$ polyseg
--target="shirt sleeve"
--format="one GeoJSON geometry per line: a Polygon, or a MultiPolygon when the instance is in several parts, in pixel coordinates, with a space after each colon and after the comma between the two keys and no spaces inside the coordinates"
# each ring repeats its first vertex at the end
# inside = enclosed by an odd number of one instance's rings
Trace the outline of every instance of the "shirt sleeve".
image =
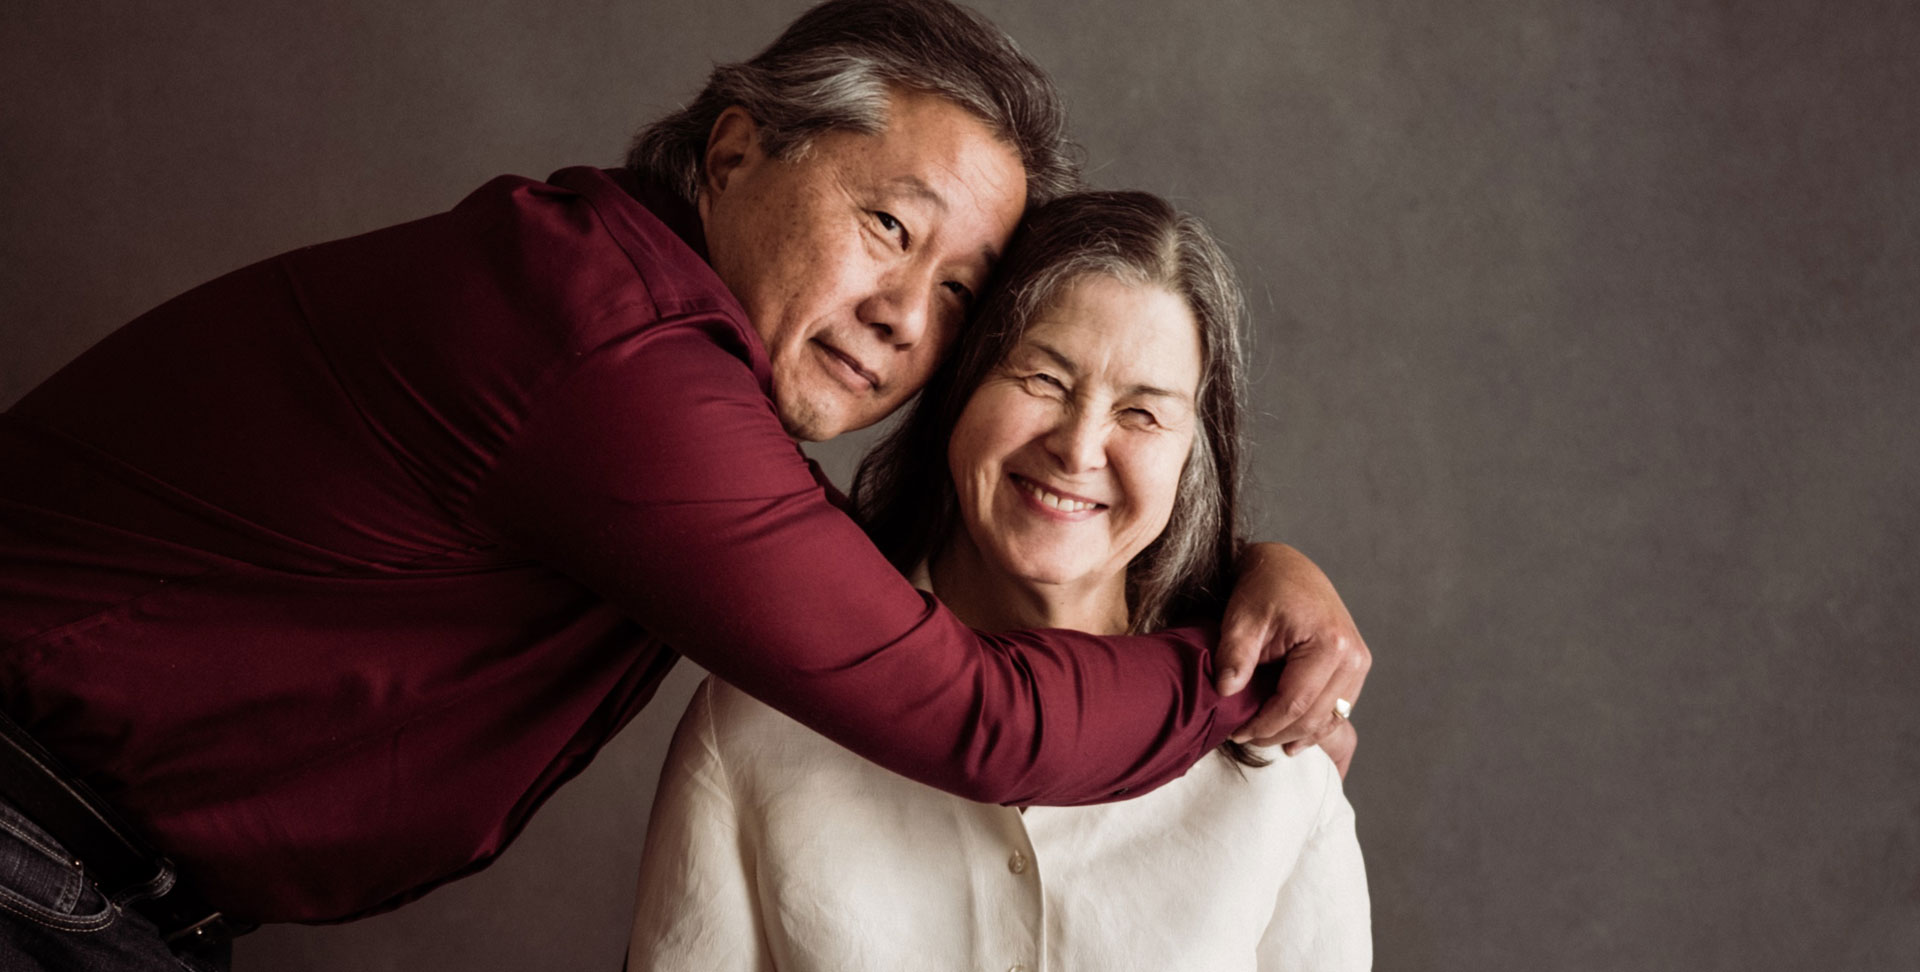
{"type": "Polygon", "coordinates": [[[767,944],[747,846],[741,837],[740,811],[720,752],[711,715],[711,678],[700,685],[681,720],[662,771],[648,824],[628,956],[628,969],[697,969],[712,972],[773,972],[775,964],[767,944]]]}
{"type": "Polygon", "coordinates": [[[1324,760],[1329,781],[1316,824],[1277,895],[1274,914],[1259,944],[1257,968],[1262,972],[1363,972],[1371,968],[1372,952],[1369,897],[1363,860],[1355,831],[1353,810],[1343,793],[1338,773],[1330,760],[1324,760]]]}
{"type": "Polygon", "coordinates": [[[901,578],[850,519],[830,503],[745,362],[719,343],[730,338],[724,324],[691,320],[652,325],[645,333],[589,350],[536,401],[474,500],[481,521],[521,551],[570,575],[701,666],[810,728],[895,772],[979,802],[1077,804],[1127,797],[1176,778],[1252,714],[1260,700],[1251,692],[1223,700],[1212,688],[1210,634],[1189,628],[1145,636],[1103,638],[1057,630],[979,635],[901,578]]]}

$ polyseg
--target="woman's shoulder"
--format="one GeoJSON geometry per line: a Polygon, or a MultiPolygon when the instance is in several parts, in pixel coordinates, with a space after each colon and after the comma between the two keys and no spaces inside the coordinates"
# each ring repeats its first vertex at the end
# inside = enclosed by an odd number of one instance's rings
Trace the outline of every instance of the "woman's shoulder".
{"type": "Polygon", "coordinates": [[[1164,788],[1167,809],[1189,820],[1212,818],[1212,826],[1223,828],[1243,827],[1251,834],[1289,844],[1305,839],[1336,804],[1343,804],[1340,776],[1330,757],[1314,746],[1290,757],[1277,748],[1249,747],[1249,753],[1269,761],[1264,766],[1249,766],[1228,758],[1222,751],[1208,755],[1185,776],[1164,788]]]}
{"type": "Polygon", "coordinates": [[[689,708],[701,708],[716,740],[736,741],[743,737],[770,733],[779,734],[808,732],[799,723],[716,676],[709,675],[701,683],[689,708]]]}
{"type": "Polygon", "coordinates": [[[709,736],[737,781],[772,783],[784,786],[807,782],[810,789],[828,780],[860,779],[871,776],[898,778],[724,680],[710,675],[700,686],[693,705],[703,707],[709,736]]]}
{"type": "Polygon", "coordinates": [[[1310,802],[1316,807],[1323,807],[1343,797],[1343,783],[1337,767],[1330,756],[1317,746],[1311,746],[1289,757],[1277,747],[1257,747],[1251,751],[1271,761],[1263,767],[1246,767],[1235,764],[1250,785],[1260,789],[1264,799],[1310,802]]]}

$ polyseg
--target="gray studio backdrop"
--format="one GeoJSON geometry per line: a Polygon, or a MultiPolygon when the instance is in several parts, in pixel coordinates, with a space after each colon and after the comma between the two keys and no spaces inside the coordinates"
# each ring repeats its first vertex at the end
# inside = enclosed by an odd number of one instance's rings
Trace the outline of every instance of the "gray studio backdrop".
{"type": "MultiPolygon", "coordinates": [[[[1156,189],[1211,221],[1240,265],[1257,315],[1257,532],[1305,548],[1339,581],[1379,660],[1357,718],[1364,739],[1349,785],[1367,855],[1380,969],[1920,969],[1920,486],[1920,238],[1920,7],[1897,2],[1196,2],[983,3],[1055,75],[1069,100],[1097,185],[1156,189]]],[[[7,2],[0,11],[0,406],[9,403],[116,325],[189,285],[275,252],[442,210],[491,176],[617,160],[631,131],[695,91],[711,61],[750,56],[799,5],[721,0],[7,2]]],[[[584,777],[564,789],[497,865],[399,912],[348,926],[268,928],[237,945],[238,970],[618,969],[635,866],[663,744],[696,673],[687,669],[584,777]]],[[[822,451],[844,473],[859,444],[822,451]]]]}

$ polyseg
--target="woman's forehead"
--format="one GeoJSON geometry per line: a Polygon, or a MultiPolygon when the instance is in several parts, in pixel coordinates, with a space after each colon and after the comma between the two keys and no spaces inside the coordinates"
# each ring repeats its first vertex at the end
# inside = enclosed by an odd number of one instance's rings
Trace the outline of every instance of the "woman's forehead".
{"type": "Polygon", "coordinates": [[[1022,359],[1042,358],[1085,377],[1096,376],[1126,384],[1177,392],[1190,398],[1200,382],[1201,352],[1197,321],[1186,300],[1158,284],[1127,281],[1101,274],[1071,280],[1039,311],[1011,352],[1022,359]]]}

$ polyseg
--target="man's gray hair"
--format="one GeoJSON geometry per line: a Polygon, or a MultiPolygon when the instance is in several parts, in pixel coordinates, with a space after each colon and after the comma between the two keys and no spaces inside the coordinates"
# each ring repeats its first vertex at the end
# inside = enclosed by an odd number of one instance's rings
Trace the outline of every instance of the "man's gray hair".
{"type": "Polygon", "coordinates": [[[727,107],[739,105],[757,122],[762,147],[771,157],[791,160],[805,153],[813,137],[836,128],[876,134],[885,129],[890,88],[901,87],[944,97],[975,115],[1020,155],[1025,169],[1029,203],[1041,203],[1079,186],[1077,151],[1066,135],[1064,108],[1050,79],[1001,30],[976,12],[945,0],[830,0],[806,11],[767,48],[748,62],[716,66],[699,96],[689,105],[649,126],[634,139],[626,165],[640,177],[662,183],[689,201],[696,199],[704,176],[704,155],[714,123],[727,107]]]}

